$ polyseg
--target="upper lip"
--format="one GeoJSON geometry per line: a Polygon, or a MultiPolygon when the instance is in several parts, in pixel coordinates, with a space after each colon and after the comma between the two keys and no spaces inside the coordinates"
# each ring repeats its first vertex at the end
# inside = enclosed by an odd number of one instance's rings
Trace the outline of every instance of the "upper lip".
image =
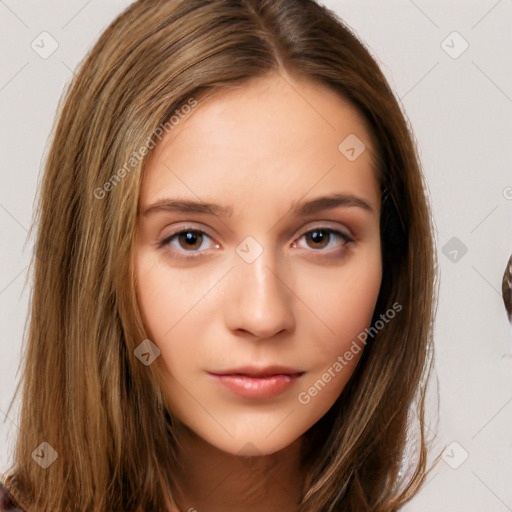
{"type": "Polygon", "coordinates": [[[254,377],[261,377],[279,375],[292,375],[304,373],[303,371],[289,367],[277,365],[273,365],[271,366],[263,367],[247,366],[226,370],[211,372],[209,372],[215,375],[244,375],[254,377]]]}

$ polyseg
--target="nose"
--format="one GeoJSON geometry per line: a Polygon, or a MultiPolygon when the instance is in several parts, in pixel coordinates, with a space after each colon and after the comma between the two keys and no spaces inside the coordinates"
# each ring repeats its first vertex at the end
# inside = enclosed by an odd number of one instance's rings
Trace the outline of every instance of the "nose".
{"type": "Polygon", "coordinates": [[[230,272],[228,288],[226,292],[227,302],[225,311],[227,327],[234,331],[243,331],[261,339],[274,337],[282,331],[292,331],[295,324],[295,318],[293,308],[294,293],[287,281],[291,279],[290,272],[283,272],[283,267],[277,259],[272,251],[265,249],[257,259],[249,263],[235,254],[235,268],[230,272]]]}

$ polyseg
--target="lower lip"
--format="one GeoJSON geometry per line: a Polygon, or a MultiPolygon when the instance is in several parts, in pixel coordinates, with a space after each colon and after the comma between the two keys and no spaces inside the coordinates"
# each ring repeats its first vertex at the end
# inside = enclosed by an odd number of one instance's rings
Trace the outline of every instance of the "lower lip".
{"type": "Polygon", "coordinates": [[[275,396],[284,392],[293,386],[297,381],[301,377],[302,373],[288,375],[286,374],[267,376],[269,377],[252,377],[244,375],[224,375],[210,374],[226,387],[238,395],[247,398],[266,398],[275,396]]]}

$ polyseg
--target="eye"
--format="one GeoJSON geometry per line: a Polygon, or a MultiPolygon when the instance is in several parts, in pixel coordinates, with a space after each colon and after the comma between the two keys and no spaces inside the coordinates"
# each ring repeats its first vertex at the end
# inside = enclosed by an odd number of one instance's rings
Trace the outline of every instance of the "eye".
{"type": "MultiPolygon", "coordinates": [[[[313,248],[315,251],[326,252],[322,249],[332,249],[337,246],[342,247],[354,241],[351,237],[342,232],[326,227],[317,227],[312,230],[310,230],[302,235],[299,239],[305,238],[309,248],[313,248]],[[343,240],[343,244],[339,244],[332,243],[334,239],[343,240]]],[[[297,248],[297,243],[294,242],[293,246],[297,248]]]]}
{"type": "MultiPolygon", "coordinates": [[[[211,240],[211,237],[201,230],[191,229],[186,229],[170,235],[164,239],[158,244],[161,246],[170,246],[173,251],[180,252],[191,252],[189,253],[203,252],[198,250],[203,244],[205,237],[211,240]],[[179,250],[181,249],[185,249],[185,251],[179,250]]],[[[190,256],[186,255],[182,257],[197,257],[195,256],[190,256]]],[[[219,248],[218,244],[215,245],[219,248]]]]}
{"type": "MultiPolygon", "coordinates": [[[[159,247],[170,249],[172,253],[177,253],[178,257],[187,258],[191,259],[201,257],[205,249],[211,248],[211,246],[204,247],[205,238],[211,240],[213,239],[202,230],[189,228],[181,230],[166,237],[158,243],[159,247]],[[202,246],[203,250],[200,250],[202,246]]],[[[316,252],[331,252],[323,249],[332,249],[338,246],[342,250],[348,244],[354,241],[350,236],[340,231],[325,227],[319,226],[303,234],[298,240],[304,238],[307,240],[308,246],[316,252]],[[334,240],[342,241],[342,243],[333,243],[334,240]]],[[[293,242],[292,246],[297,248],[297,242],[293,242]]],[[[214,244],[214,247],[219,248],[219,244],[214,244]]]]}

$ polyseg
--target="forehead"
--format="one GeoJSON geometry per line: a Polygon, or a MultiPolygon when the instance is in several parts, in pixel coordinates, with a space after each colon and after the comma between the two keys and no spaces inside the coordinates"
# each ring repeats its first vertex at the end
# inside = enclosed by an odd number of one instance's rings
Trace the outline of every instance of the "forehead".
{"type": "Polygon", "coordinates": [[[326,86],[312,81],[276,74],[266,76],[255,78],[243,84],[197,98],[198,104],[179,120],[151,152],[146,168],[141,195],[142,202],[157,199],[165,193],[176,192],[181,195],[219,198],[218,194],[246,196],[274,197],[277,190],[297,195],[317,186],[327,189],[339,187],[351,189],[375,198],[379,191],[373,165],[374,150],[365,120],[354,105],[326,86]],[[344,140],[361,152],[354,161],[343,152],[347,145],[344,140]]]}

